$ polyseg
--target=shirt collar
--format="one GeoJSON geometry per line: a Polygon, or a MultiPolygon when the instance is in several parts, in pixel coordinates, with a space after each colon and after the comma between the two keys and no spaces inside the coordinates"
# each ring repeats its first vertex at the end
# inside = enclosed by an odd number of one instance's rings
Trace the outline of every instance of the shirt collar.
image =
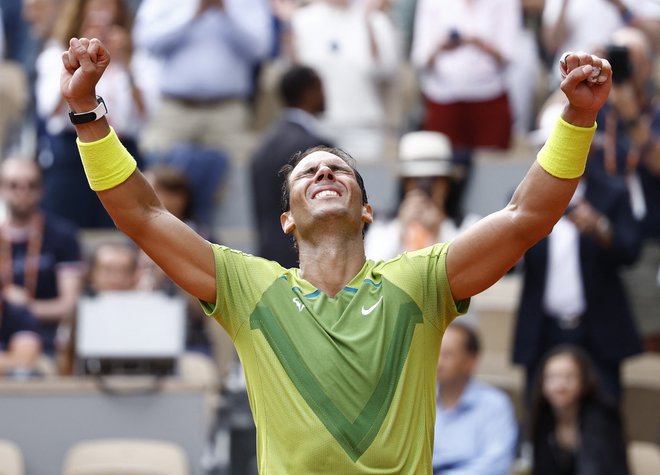
{"type": "Polygon", "coordinates": [[[306,111],[302,109],[296,108],[285,108],[284,113],[287,119],[288,120],[301,126],[307,130],[307,131],[316,135],[318,132],[319,126],[319,122],[317,118],[313,115],[306,111]]]}

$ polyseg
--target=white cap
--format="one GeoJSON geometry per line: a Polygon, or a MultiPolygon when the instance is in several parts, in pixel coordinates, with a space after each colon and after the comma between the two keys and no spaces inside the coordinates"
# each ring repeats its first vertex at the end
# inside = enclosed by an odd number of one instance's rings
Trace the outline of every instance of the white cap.
{"type": "Polygon", "coordinates": [[[399,176],[405,177],[454,176],[455,166],[452,160],[452,149],[451,144],[447,136],[441,133],[432,131],[415,131],[403,135],[399,143],[399,176]]]}

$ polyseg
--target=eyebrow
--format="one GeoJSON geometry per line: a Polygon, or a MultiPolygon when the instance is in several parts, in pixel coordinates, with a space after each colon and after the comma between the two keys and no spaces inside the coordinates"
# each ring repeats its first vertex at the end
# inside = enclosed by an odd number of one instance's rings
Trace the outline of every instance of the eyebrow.
{"type": "Polygon", "coordinates": [[[307,168],[300,171],[294,175],[294,178],[304,175],[308,173],[316,173],[321,165],[326,165],[331,171],[335,171],[353,172],[351,168],[347,165],[339,164],[316,164],[318,165],[311,166],[307,168]]]}

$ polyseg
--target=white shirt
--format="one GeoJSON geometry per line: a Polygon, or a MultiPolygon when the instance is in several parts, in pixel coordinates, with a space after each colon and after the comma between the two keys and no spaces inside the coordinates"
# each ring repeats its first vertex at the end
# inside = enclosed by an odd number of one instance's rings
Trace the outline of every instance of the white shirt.
{"type": "MultiPolygon", "coordinates": [[[[59,79],[62,68],[61,54],[66,48],[55,40],[50,40],[40,54],[37,61],[36,102],[38,115],[46,121],[47,131],[51,134],[57,134],[67,130],[74,131],[68,116],[69,107],[62,102],[59,79]]],[[[108,109],[107,119],[119,136],[135,138],[138,134],[143,121],[134,101],[131,86],[129,71],[119,63],[111,63],[100,80],[96,89],[98,95],[102,96],[108,109]]]]}
{"type": "Polygon", "coordinates": [[[389,18],[381,11],[372,12],[366,20],[362,5],[354,4],[347,8],[340,8],[321,1],[296,10],[292,20],[293,38],[296,57],[302,63],[314,68],[322,79],[326,100],[326,111],[323,119],[324,125],[349,127],[356,126],[378,126],[384,123],[384,107],[380,94],[380,81],[393,75],[400,61],[399,42],[393,25],[389,18]],[[371,24],[378,50],[378,59],[373,56],[368,34],[367,21],[371,24]]]}
{"type": "Polygon", "coordinates": [[[438,54],[430,67],[427,67],[429,60],[439,45],[449,37],[451,31],[456,30],[463,36],[477,37],[490,44],[508,61],[514,57],[522,30],[521,25],[522,13],[519,0],[419,0],[416,11],[412,53],[412,64],[420,70],[422,92],[438,104],[459,101],[479,101],[495,98],[506,90],[505,68],[501,67],[494,58],[475,45],[466,45],[438,54]]]}
{"type": "MultiPolygon", "coordinates": [[[[558,318],[581,315],[585,311],[586,307],[580,260],[579,243],[580,237],[578,228],[564,215],[555,225],[548,239],[548,262],[543,301],[545,311],[550,315],[558,318]]],[[[571,201],[573,202],[584,195],[584,182],[581,180],[571,201]]]]}

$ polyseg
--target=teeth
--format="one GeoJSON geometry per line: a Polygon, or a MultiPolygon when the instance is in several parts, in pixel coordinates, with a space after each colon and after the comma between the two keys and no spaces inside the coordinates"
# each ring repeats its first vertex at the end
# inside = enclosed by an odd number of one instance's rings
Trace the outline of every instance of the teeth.
{"type": "Polygon", "coordinates": [[[325,190],[316,194],[315,198],[334,197],[339,195],[336,191],[330,190],[325,190]]]}

